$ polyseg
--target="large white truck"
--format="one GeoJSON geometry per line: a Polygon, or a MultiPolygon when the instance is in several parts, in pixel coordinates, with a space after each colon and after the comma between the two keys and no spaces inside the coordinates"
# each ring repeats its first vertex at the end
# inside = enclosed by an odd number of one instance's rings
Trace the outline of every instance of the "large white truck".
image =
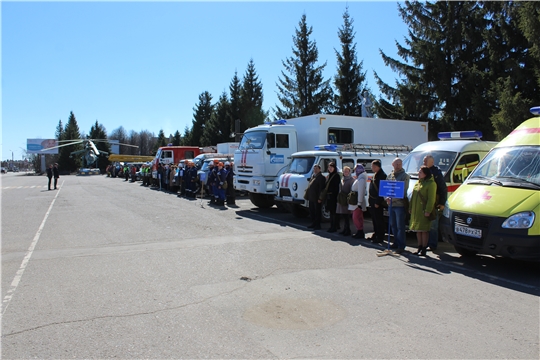
{"type": "Polygon", "coordinates": [[[405,145],[414,147],[428,140],[428,122],[383,119],[333,115],[319,114],[268,123],[245,130],[238,149],[234,154],[235,171],[234,184],[236,190],[248,192],[251,203],[258,207],[265,208],[274,206],[274,197],[277,193],[276,182],[279,175],[283,173],[292,160],[292,154],[301,151],[312,150],[317,146],[323,144],[382,144],[405,145]]]}

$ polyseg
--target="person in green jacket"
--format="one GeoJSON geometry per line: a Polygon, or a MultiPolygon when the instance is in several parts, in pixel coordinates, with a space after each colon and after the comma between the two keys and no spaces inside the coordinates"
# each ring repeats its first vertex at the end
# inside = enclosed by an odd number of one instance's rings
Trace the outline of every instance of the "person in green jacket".
{"type": "Polygon", "coordinates": [[[418,243],[418,250],[415,254],[417,255],[426,256],[426,252],[429,238],[429,232],[431,225],[430,215],[434,210],[436,199],[437,185],[434,180],[430,168],[423,166],[420,169],[418,174],[419,180],[415,185],[409,206],[410,220],[409,229],[416,232],[418,243]]]}

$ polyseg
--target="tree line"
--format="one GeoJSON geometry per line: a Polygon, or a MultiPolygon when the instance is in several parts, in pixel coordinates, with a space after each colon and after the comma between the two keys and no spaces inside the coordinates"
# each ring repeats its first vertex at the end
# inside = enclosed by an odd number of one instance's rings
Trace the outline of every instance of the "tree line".
{"type": "MultiPolygon", "coordinates": [[[[392,58],[379,49],[382,59],[398,76],[394,84],[385,83],[375,71],[375,79],[381,93],[378,99],[372,98],[374,115],[381,118],[429,122],[430,139],[434,139],[438,131],[481,129],[486,140],[501,139],[525,119],[530,117],[529,108],[540,103],[540,2],[515,2],[462,1],[414,2],[397,3],[400,16],[410,29],[403,43],[396,41],[399,59],[392,58]]],[[[267,111],[263,110],[263,86],[257,75],[254,60],[250,59],[242,79],[235,73],[228,87],[215,102],[208,90],[201,93],[193,110],[192,125],[167,137],[161,129],[157,137],[147,130],[127,132],[122,126],[107,135],[104,127],[96,122],[89,136],[99,136],[138,146],[138,149],[121,147],[121,154],[154,154],[158,147],[169,144],[178,145],[206,146],[231,141],[236,134],[270,119],[290,118],[320,113],[361,116],[361,94],[368,88],[362,60],[358,60],[353,19],[346,8],[343,14],[343,23],[337,33],[340,45],[335,51],[337,62],[336,74],[330,79],[324,79],[323,71],[327,63],[319,63],[317,44],[311,37],[313,29],[307,22],[307,16],[303,14],[293,36],[292,55],[282,61],[283,69],[276,83],[279,103],[267,111]]],[[[61,136],[68,138],[80,135],[71,122],[72,113],[61,136]]]]}

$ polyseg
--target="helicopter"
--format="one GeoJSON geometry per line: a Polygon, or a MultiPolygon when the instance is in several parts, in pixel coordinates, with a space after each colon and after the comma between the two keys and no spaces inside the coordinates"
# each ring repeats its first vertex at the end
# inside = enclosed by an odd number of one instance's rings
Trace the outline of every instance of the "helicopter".
{"type": "MultiPolygon", "coordinates": [[[[99,155],[109,155],[109,153],[104,151],[99,151],[96,146],[94,142],[108,142],[108,140],[100,139],[74,139],[70,140],[62,140],[57,142],[67,142],[64,144],[42,150],[40,151],[44,151],[62,147],[67,146],[79,144],[83,144],[84,148],[82,150],[74,151],[70,153],[70,159],[75,155],[83,154],[82,158],[83,162],[83,167],[87,168],[95,164],[98,159],[99,155]]],[[[117,144],[127,146],[134,147],[138,147],[138,146],[129,144],[119,143],[117,144]]]]}

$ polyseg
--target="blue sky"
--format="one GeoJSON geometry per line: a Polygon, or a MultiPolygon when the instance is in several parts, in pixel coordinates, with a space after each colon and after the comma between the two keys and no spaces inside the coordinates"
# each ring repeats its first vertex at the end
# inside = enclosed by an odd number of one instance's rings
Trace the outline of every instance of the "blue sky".
{"type": "Polygon", "coordinates": [[[342,15],[348,5],[356,33],[357,55],[367,73],[367,84],[376,96],[379,92],[373,74],[374,70],[387,82],[393,84],[397,75],[384,65],[378,49],[396,58],[396,41],[402,43],[408,29],[398,15],[397,2],[341,1],[253,2],[11,2],[2,1],[2,159],[23,158],[27,138],[53,138],[59,119],[65,126],[71,110],[75,114],[81,132],[87,133],[96,120],[110,132],[122,125],[127,131],[148,130],[157,134],[162,128],[166,135],[191,127],[194,108],[202,91],[209,91],[216,102],[223,91],[227,91],[236,70],[241,79],[252,57],[264,91],[263,109],[268,110],[277,104],[276,85],[283,69],[282,60],[292,56],[293,36],[302,15],[306,14],[308,24],[314,28],[311,39],[316,41],[319,52],[319,63],[328,62],[324,74],[326,80],[336,74],[336,48],[339,52],[340,44],[337,33],[343,22],[342,15]]]}

